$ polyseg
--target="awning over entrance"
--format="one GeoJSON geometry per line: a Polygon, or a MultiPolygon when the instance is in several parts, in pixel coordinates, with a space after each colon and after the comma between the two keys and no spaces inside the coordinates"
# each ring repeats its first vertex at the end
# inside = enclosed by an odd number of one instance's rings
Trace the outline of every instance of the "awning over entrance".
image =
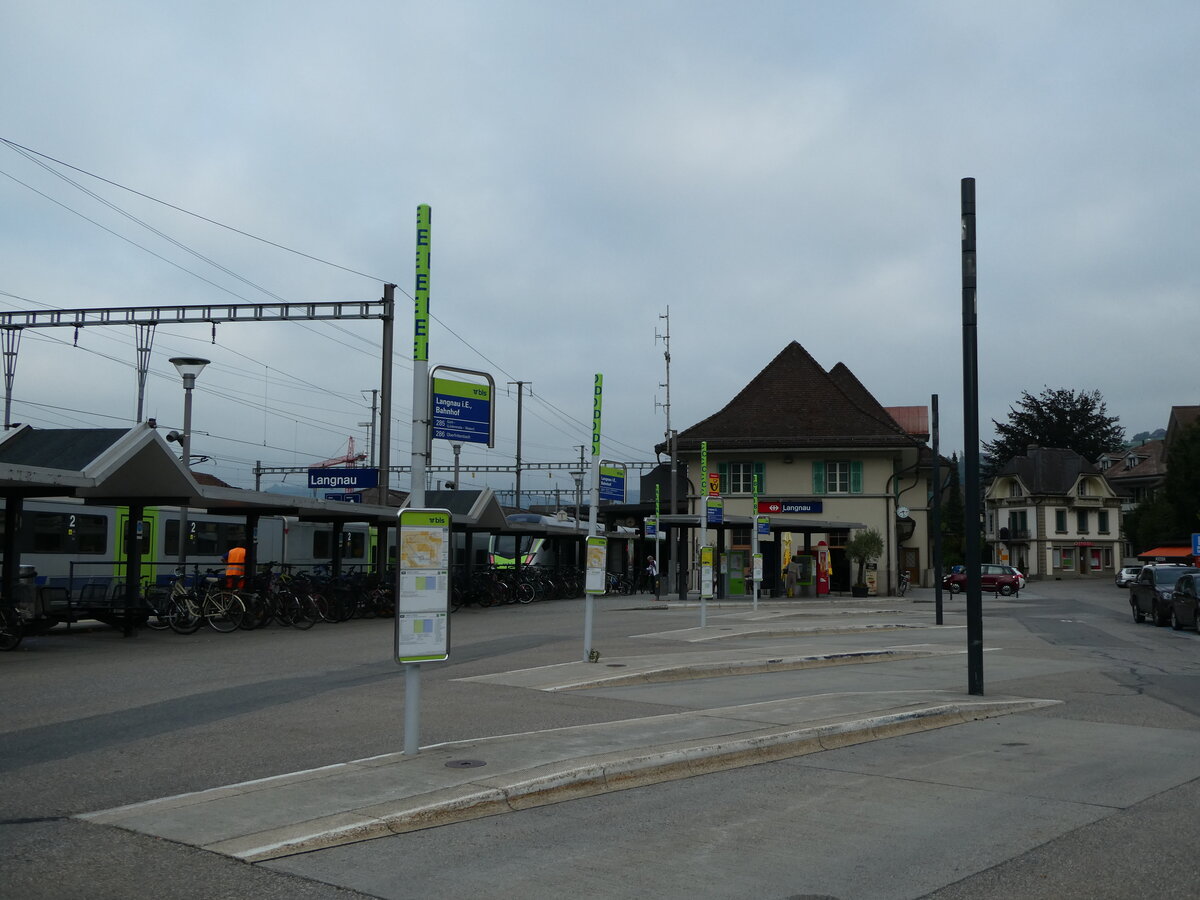
{"type": "Polygon", "coordinates": [[[1190,547],[1174,546],[1160,546],[1145,551],[1137,556],[1140,561],[1149,562],[1161,561],[1170,562],[1183,562],[1190,563],[1194,558],[1190,547]]]}

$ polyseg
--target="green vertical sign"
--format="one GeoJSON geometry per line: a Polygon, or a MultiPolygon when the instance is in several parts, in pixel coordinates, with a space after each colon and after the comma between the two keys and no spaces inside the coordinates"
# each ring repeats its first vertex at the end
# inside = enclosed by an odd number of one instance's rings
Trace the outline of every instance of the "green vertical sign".
{"type": "Polygon", "coordinates": [[[707,493],[708,486],[707,441],[702,441],[700,447],[700,489],[707,493]]]}
{"type": "Polygon", "coordinates": [[[592,433],[592,456],[597,458],[600,454],[601,418],[602,407],[603,375],[597,372],[594,377],[594,399],[592,433]]]}
{"type": "Polygon", "coordinates": [[[428,361],[429,307],[430,250],[431,207],[426,204],[420,204],[417,210],[416,277],[414,296],[414,326],[413,361],[428,361]]]}

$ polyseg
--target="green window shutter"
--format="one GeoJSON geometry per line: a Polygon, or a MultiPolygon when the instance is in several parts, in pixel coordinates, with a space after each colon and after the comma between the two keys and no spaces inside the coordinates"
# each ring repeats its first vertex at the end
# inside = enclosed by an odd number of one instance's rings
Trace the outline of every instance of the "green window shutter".
{"type": "Polygon", "coordinates": [[[753,462],[753,473],[757,481],[758,494],[762,494],[765,490],[765,463],[761,462],[753,462]]]}
{"type": "Polygon", "coordinates": [[[861,461],[852,461],[850,464],[850,493],[859,494],[863,492],[863,474],[861,461]]]}
{"type": "Polygon", "coordinates": [[[813,461],[813,494],[826,494],[826,487],[825,463],[822,461],[813,461]]]}
{"type": "MultiPolygon", "coordinates": [[[[721,462],[717,464],[720,483],[719,489],[722,496],[729,494],[729,474],[727,462],[721,462]]],[[[704,489],[707,490],[707,485],[704,489]]]]}

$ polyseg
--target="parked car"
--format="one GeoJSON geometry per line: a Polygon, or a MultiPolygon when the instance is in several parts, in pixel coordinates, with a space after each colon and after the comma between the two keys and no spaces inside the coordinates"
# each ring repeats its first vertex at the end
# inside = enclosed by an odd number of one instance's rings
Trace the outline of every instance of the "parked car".
{"type": "MultiPolygon", "coordinates": [[[[982,564],[981,569],[981,580],[982,590],[988,592],[997,592],[1006,596],[1018,592],[1024,583],[1024,576],[1012,566],[996,564],[982,564]]],[[[942,585],[953,593],[959,593],[966,587],[966,572],[952,572],[944,577],[942,585]]]]}
{"type": "Polygon", "coordinates": [[[1136,579],[1130,586],[1130,603],[1135,622],[1143,622],[1149,614],[1152,618],[1156,626],[1164,626],[1168,624],[1171,616],[1173,589],[1183,575],[1200,574],[1200,568],[1178,564],[1149,564],[1142,567],[1136,579]]]}
{"type": "Polygon", "coordinates": [[[1171,610],[1171,625],[1176,630],[1180,630],[1186,626],[1200,631],[1200,618],[1197,614],[1197,609],[1200,602],[1200,575],[1184,575],[1178,580],[1172,593],[1171,610]]]}
{"type": "Polygon", "coordinates": [[[1131,567],[1124,567],[1119,570],[1115,577],[1115,583],[1118,588],[1123,588],[1127,587],[1135,581],[1141,570],[1141,566],[1133,566],[1131,567]]]}
{"type": "Polygon", "coordinates": [[[1018,578],[1018,590],[1023,589],[1026,585],[1026,578],[1023,573],[1014,566],[1006,565],[1001,565],[1001,568],[1008,570],[1012,574],[1018,578]]]}

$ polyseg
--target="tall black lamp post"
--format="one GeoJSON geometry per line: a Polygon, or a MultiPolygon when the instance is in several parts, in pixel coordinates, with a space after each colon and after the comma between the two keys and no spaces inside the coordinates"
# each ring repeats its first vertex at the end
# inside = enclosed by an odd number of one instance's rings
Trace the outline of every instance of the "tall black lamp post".
{"type": "MultiPolygon", "coordinates": [[[[192,393],[197,376],[210,363],[208,359],[188,357],[178,357],[169,359],[182,377],[185,394],[183,434],[180,438],[182,449],[182,458],[185,468],[190,470],[191,460],[191,427],[192,393]]],[[[182,506],[180,512],[180,523],[178,557],[178,564],[181,569],[185,566],[187,555],[187,539],[188,507],[182,506]]]]}

